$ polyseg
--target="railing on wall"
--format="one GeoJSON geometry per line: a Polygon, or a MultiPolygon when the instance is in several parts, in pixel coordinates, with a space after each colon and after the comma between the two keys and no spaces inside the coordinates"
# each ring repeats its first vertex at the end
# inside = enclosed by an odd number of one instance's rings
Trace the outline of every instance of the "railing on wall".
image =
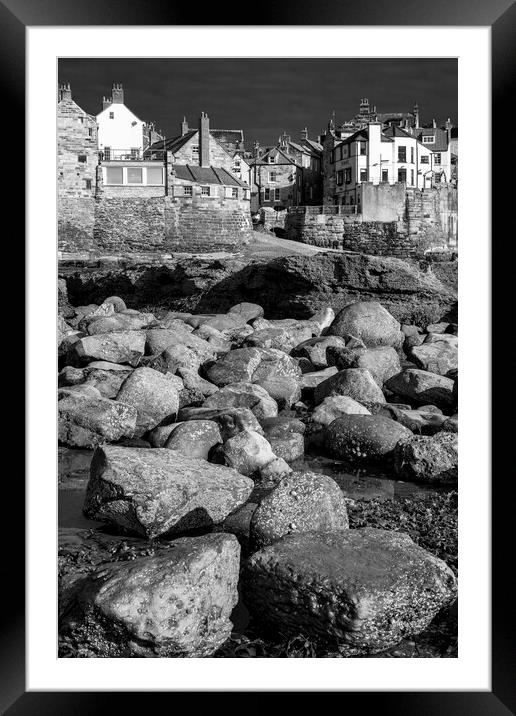
{"type": "Polygon", "coordinates": [[[361,213],[361,206],[356,204],[354,205],[343,205],[313,206],[309,205],[305,206],[296,206],[288,207],[287,211],[290,213],[299,214],[311,214],[316,215],[320,214],[335,215],[355,215],[361,213]]]}
{"type": "Polygon", "coordinates": [[[163,162],[163,152],[149,152],[138,149],[124,148],[110,148],[99,151],[99,157],[100,161],[145,161],[154,160],[163,162]]]}

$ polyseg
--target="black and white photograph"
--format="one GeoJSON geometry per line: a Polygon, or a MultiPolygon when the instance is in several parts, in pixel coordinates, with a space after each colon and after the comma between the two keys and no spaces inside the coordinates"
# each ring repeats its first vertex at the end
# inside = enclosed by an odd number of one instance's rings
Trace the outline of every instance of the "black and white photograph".
{"type": "Polygon", "coordinates": [[[55,107],[57,188],[58,334],[58,658],[335,658],[456,659],[458,655],[458,343],[459,339],[458,276],[461,230],[458,93],[457,57],[172,57],[168,58],[60,57],[55,107]]]}

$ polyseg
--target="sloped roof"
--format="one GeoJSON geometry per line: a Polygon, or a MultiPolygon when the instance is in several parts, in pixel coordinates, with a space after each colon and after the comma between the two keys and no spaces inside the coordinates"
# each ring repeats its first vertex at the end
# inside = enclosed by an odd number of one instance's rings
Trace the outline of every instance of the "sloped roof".
{"type": "Polygon", "coordinates": [[[210,166],[211,167],[202,167],[194,165],[174,165],[176,177],[183,180],[208,184],[218,184],[230,186],[236,186],[247,187],[248,185],[223,168],[210,166]]]}
{"type": "Polygon", "coordinates": [[[394,125],[395,126],[391,126],[383,131],[383,134],[388,137],[401,137],[412,138],[415,136],[405,131],[398,126],[394,125]]]}
{"type": "Polygon", "coordinates": [[[229,143],[239,143],[244,141],[243,130],[239,129],[210,129],[210,134],[219,140],[229,143]]]}
{"type": "Polygon", "coordinates": [[[169,139],[156,141],[145,150],[146,152],[153,151],[162,151],[164,149],[173,153],[177,151],[196,134],[198,130],[191,130],[184,135],[180,135],[169,139]]]}
{"type": "Polygon", "coordinates": [[[323,149],[322,145],[314,140],[307,139],[302,141],[306,142],[311,145],[311,147],[318,153],[322,153],[323,149]]]}
{"type": "Polygon", "coordinates": [[[422,136],[435,136],[435,142],[431,144],[425,144],[426,147],[435,151],[446,151],[448,147],[447,131],[437,128],[420,128],[414,130],[414,136],[422,143],[422,136]]]}

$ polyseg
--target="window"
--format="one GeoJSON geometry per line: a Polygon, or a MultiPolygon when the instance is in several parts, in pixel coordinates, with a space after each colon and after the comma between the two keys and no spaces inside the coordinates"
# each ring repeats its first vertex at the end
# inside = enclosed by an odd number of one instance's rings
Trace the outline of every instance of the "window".
{"type": "Polygon", "coordinates": [[[123,171],[122,167],[106,167],[106,184],[111,185],[123,184],[123,171]]]}
{"type": "Polygon", "coordinates": [[[435,139],[434,135],[423,135],[422,140],[424,145],[425,144],[430,144],[435,143],[435,139]]]}
{"type": "Polygon", "coordinates": [[[138,168],[128,167],[127,170],[127,184],[143,184],[142,172],[142,168],[138,168]]]}
{"type": "Polygon", "coordinates": [[[109,112],[109,119],[114,119],[114,112],[109,112]]]}
{"type": "Polygon", "coordinates": [[[273,156],[269,156],[268,159],[268,163],[270,164],[274,164],[275,162],[275,157],[273,156]]]}
{"type": "Polygon", "coordinates": [[[439,173],[440,174],[435,174],[434,178],[434,182],[437,183],[441,183],[441,174],[439,173]]]}
{"type": "Polygon", "coordinates": [[[359,151],[360,155],[366,155],[366,143],[364,142],[359,142],[359,151]]]}
{"type": "Polygon", "coordinates": [[[269,172],[268,177],[268,181],[271,182],[276,182],[277,180],[277,172],[269,172]]]}
{"type": "Polygon", "coordinates": [[[406,156],[406,147],[404,146],[399,146],[398,149],[398,162],[405,162],[407,161],[406,156]]]}
{"type": "Polygon", "coordinates": [[[205,187],[201,187],[201,195],[206,196],[210,196],[210,187],[208,186],[203,186],[205,187]]]}
{"type": "Polygon", "coordinates": [[[192,155],[198,155],[199,153],[199,146],[197,145],[192,145],[192,155]]]}
{"type": "Polygon", "coordinates": [[[388,170],[382,170],[382,182],[388,182],[388,170]]]}
{"type": "Polygon", "coordinates": [[[139,156],[139,149],[137,148],[131,148],[130,153],[131,158],[133,159],[137,159],[139,156]]]}
{"type": "Polygon", "coordinates": [[[193,192],[193,189],[191,185],[184,185],[183,188],[183,192],[184,196],[192,196],[193,192]]]}
{"type": "Polygon", "coordinates": [[[349,148],[348,145],[343,145],[342,148],[342,157],[343,159],[348,157],[349,152],[349,148]]]}
{"type": "Polygon", "coordinates": [[[398,182],[406,182],[406,169],[399,169],[398,172],[398,182]]]}
{"type": "Polygon", "coordinates": [[[437,165],[441,165],[441,153],[435,153],[434,156],[434,164],[437,165]]]}
{"type": "Polygon", "coordinates": [[[270,201],[270,189],[266,188],[264,191],[264,201],[270,201]]]}
{"type": "Polygon", "coordinates": [[[414,185],[415,181],[414,183],[414,171],[415,170],[411,169],[411,185],[414,185]]]}
{"type": "Polygon", "coordinates": [[[344,172],[343,170],[339,170],[338,172],[337,170],[337,185],[341,186],[344,182],[344,172]]]}
{"type": "Polygon", "coordinates": [[[347,184],[351,183],[351,168],[346,168],[344,171],[344,175],[345,183],[347,184]]]}
{"type": "Polygon", "coordinates": [[[92,186],[92,180],[90,179],[85,179],[85,189],[87,190],[91,190],[92,186]]]}
{"type": "Polygon", "coordinates": [[[277,188],[275,189],[274,190],[274,199],[276,200],[280,200],[280,190],[281,189],[277,188]]]}
{"type": "Polygon", "coordinates": [[[163,185],[163,171],[162,167],[147,167],[146,172],[146,181],[148,185],[163,185]]]}
{"type": "Polygon", "coordinates": [[[88,134],[91,138],[93,134],[93,132],[92,128],[89,128],[88,130],[88,134]]]}
{"type": "Polygon", "coordinates": [[[367,169],[360,169],[360,182],[363,182],[368,181],[368,173],[367,169]]]}
{"type": "Polygon", "coordinates": [[[81,163],[86,163],[87,159],[86,155],[78,155],[78,161],[81,163]]]}
{"type": "Polygon", "coordinates": [[[236,188],[231,188],[231,198],[238,198],[238,189],[236,188]]]}
{"type": "Polygon", "coordinates": [[[420,158],[421,165],[422,164],[429,164],[429,156],[427,155],[422,155],[420,158]]]}
{"type": "Polygon", "coordinates": [[[111,157],[111,147],[108,146],[104,148],[104,159],[107,161],[109,161],[111,157]]]}
{"type": "Polygon", "coordinates": [[[411,163],[414,163],[414,149],[412,146],[410,150],[411,156],[411,163]]]}

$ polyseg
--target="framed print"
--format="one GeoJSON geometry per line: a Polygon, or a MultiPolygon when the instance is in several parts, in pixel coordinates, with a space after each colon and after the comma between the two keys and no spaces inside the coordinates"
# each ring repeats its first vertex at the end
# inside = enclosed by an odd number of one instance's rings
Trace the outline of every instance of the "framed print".
{"type": "Polygon", "coordinates": [[[211,7],[198,24],[190,8],[150,3],[140,7],[4,1],[0,4],[7,133],[18,144],[7,187],[18,201],[26,166],[25,230],[26,234],[27,379],[26,486],[8,480],[9,504],[25,505],[26,564],[17,509],[16,540],[9,539],[9,600],[2,641],[3,707],[8,714],[85,712],[111,705],[121,692],[213,692],[342,692],[390,712],[508,714],[516,708],[512,686],[514,663],[507,587],[508,500],[490,458],[503,450],[490,427],[491,262],[496,263],[491,222],[507,216],[509,169],[494,141],[506,103],[513,64],[514,6],[501,0],[479,8],[456,2],[426,6],[420,2],[326,8],[270,8],[255,22],[223,23],[211,7]],[[25,111],[25,156],[19,128],[25,111]]]}

